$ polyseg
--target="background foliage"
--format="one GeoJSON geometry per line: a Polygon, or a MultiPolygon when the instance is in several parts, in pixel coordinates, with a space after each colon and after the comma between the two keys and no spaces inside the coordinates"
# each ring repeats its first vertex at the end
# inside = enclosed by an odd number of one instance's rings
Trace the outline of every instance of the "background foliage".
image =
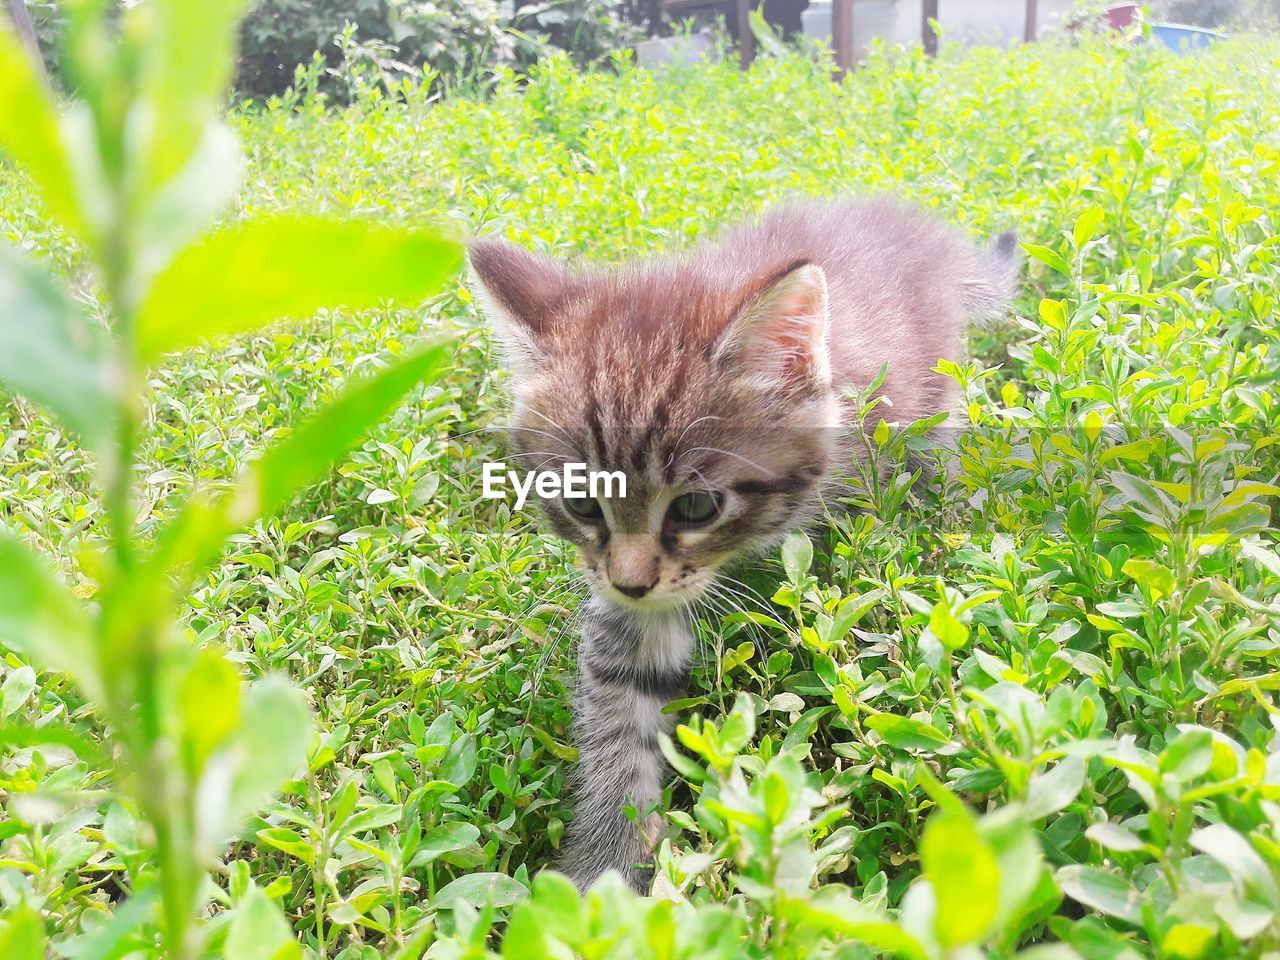
{"type": "MultiPolygon", "coordinates": [[[[974,361],[947,369],[965,385],[972,427],[919,499],[868,467],[848,490],[857,507],[745,571],[728,608],[707,612],[705,654],[681,716],[656,901],[605,887],[581,900],[552,875],[528,879],[553,860],[564,829],[574,582],[563,550],[501,504],[476,498],[478,464],[497,455],[501,379],[464,287],[427,309],[324,314],[317,327],[256,336],[164,364],[151,374],[138,527],[152,533],[196,482],[228,477],[281,427],[380,353],[429,329],[463,336],[452,371],[285,511],[245,532],[185,602],[183,621],[194,643],[224,643],[246,678],[283,669],[309,693],[318,728],[305,770],[239,836],[216,875],[215,903],[234,906],[256,888],[278,902],[313,956],[718,957],[1012,956],[1029,943],[1090,958],[1260,956],[1280,945],[1280,743],[1275,710],[1280,576],[1270,498],[1275,492],[1280,97],[1275,46],[1236,40],[1204,56],[1180,58],[1154,48],[1044,45],[927,60],[909,52],[878,56],[840,87],[808,59],[768,59],[744,76],[727,65],[673,73],[580,73],[564,58],[540,63],[525,88],[508,74],[491,99],[438,102],[423,88],[394,103],[376,91],[338,111],[302,94],[232,118],[249,151],[248,187],[237,217],[292,210],[411,219],[437,212],[551,252],[613,259],[683,244],[787,194],[885,191],[909,196],[981,237],[1015,225],[1030,246],[1015,324],[974,335],[974,361]]],[[[60,944],[87,932],[153,869],[139,853],[137,811],[114,785],[111,765],[80,744],[32,737],[3,747],[0,898],[11,911],[26,903],[60,944]]],[[[102,522],[84,451],[31,405],[13,400],[0,411],[0,513],[86,594],[94,589],[81,561],[102,522]]],[[[69,723],[96,739],[95,719],[68,682],[6,656],[1,714],[24,727],[69,723]]],[[[2,235],[63,272],[91,304],[79,249],[40,212],[20,176],[1,174],[2,235]]],[[[921,429],[903,424],[868,441],[870,464],[922,445],[921,429]]],[[[24,913],[0,936],[21,937],[24,913]]]]}
{"type": "MultiPolygon", "coordinates": [[[[547,54],[566,52],[579,64],[588,64],[637,37],[646,14],[645,0],[528,0],[514,5],[510,0],[253,0],[241,25],[239,56],[233,85],[240,96],[264,99],[284,93],[294,83],[296,69],[319,58],[317,78],[328,92],[346,96],[345,74],[362,67],[372,81],[390,89],[405,80],[419,81],[425,68],[451,86],[488,85],[492,70],[504,67],[525,68],[547,54]]],[[[53,51],[67,20],[59,6],[68,0],[26,0],[46,52],[53,51]]],[[[56,57],[49,55],[50,68],[57,69],[56,57]]]]}
{"type": "MultiPolygon", "coordinates": [[[[516,5],[507,0],[323,0],[319,3],[294,0],[255,0],[241,28],[241,50],[235,84],[240,95],[263,97],[282,93],[292,84],[296,66],[309,63],[318,51],[329,74],[342,78],[343,72],[362,65],[387,89],[406,79],[419,81],[425,68],[449,86],[488,85],[493,70],[504,67],[525,68],[544,56],[563,51],[580,64],[589,64],[638,35],[639,5],[635,0],[528,0],[516,5]]],[[[331,89],[346,92],[341,85],[329,83],[331,89]]]]}

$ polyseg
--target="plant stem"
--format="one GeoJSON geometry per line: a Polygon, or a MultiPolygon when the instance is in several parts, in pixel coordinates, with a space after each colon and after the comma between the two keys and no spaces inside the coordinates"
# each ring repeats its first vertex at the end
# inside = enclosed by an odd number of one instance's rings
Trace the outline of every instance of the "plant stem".
{"type": "MultiPolygon", "coordinates": [[[[199,953],[198,931],[194,922],[202,875],[196,854],[194,801],[164,722],[165,678],[161,623],[152,611],[115,611],[126,619],[105,621],[99,649],[115,662],[103,664],[108,690],[114,722],[123,732],[122,743],[139,805],[154,834],[166,955],[171,960],[193,960],[199,953]],[[122,632],[119,636],[108,635],[113,628],[122,632]]],[[[122,178],[114,182],[114,228],[107,233],[111,239],[99,252],[104,292],[113,309],[115,353],[113,358],[117,400],[113,448],[104,454],[104,495],[113,586],[117,591],[134,574],[136,537],[133,485],[138,436],[143,415],[142,374],[135,347],[136,304],[129,287],[134,271],[128,232],[129,186],[122,178]]]]}

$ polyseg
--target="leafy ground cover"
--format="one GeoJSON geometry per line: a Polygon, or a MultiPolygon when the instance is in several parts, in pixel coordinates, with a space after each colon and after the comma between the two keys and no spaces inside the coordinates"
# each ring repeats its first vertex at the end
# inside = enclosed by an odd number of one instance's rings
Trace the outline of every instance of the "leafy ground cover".
{"type": "MultiPolygon", "coordinates": [[[[308,956],[715,957],[1011,956],[1026,947],[1093,958],[1262,956],[1280,947],[1280,736],[1277,725],[1280,566],[1273,521],[1280,240],[1280,92],[1275,45],[1239,40],[1185,59],[1155,49],[1048,45],[945,57],[879,56],[839,88],[805,58],[766,59],[744,77],[727,64],[679,73],[580,73],[558,59],[540,65],[527,87],[507,76],[490,99],[436,102],[428,90],[334,109],[301,94],[233,119],[250,152],[240,217],[289,210],[413,220],[432,212],[554,252],[614,259],[683,244],[785,195],[884,191],[911,197],[982,237],[1013,225],[1029,246],[1015,322],[973,334],[973,360],[946,367],[967,390],[969,425],[940,450],[910,424],[876,434],[827,524],[751,567],[705,617],[706,646],[670,752],[676,767],[653,901],[607,885],[582,899],[549,874],[566,823],[574,580],[567,552],[501,503],[479,499],[479,464],[498,455],[502,377],[465,286],[419,309],[343,314],[178,359],[153,373],[138,478],[148,492],[137,526],[153,533],[198,483],[227,478],[279,431],[383,355],[430,332],[461,336],[452,368],[283,513],[243,534],[185,602],[190,639],[227,648],[248,679],[283,670],[307,691],[319,728],[305,771],[243,831],[214,876],[219,907],[240,907],[263,891],[282,906],[308,956]],[[901,463],[908,448],[944,465],[915,497],[906,466],[883,482],[877,462],[901,463]]],[[[70,947],[152,874],[136,808],[113,788],[113,763],[93,750],[98,721],[65,679],[4,656],[0,901],[34,906],[55,943],[70,947]],[[72,726],[88,740],[35,733],[72,726]]],[[[31,405],[0,406],[0,515],[91,600],[97,583],[84,561],[103,512],[81,449],[31,405]]],[[[16,173],[0,171],[2,236],[56,265],[95,306],[82,254],[49,223],[16,173]]],[[[228,957],[290,956],[278,929],[254,942],[212,940],[228,957]]]]}

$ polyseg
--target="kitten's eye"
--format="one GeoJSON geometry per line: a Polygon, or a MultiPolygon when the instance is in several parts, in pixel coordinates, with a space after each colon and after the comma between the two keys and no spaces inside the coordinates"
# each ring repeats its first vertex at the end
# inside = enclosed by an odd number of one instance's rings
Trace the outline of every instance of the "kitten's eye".
{"type": "Polygon", "coordinates": [[[723,497],[719,492],[698,491],[683,494],[673,500],[668,510],[668,518],[678,523],[686,525],[702,525],[710,522],[718,516],[722,507],[723,497]]]}
{"type": "Polygon", "coordinates": [[[603,512],[600,504],[595,498],[587,497],[563,497],[563,503],[566,510],[572,515],[584,521],[597,521],[603,518],[603,512]]]}

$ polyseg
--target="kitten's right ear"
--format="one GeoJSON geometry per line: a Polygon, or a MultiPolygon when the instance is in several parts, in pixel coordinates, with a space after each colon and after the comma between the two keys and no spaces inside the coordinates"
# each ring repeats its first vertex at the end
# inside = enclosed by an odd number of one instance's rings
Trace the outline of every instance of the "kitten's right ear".
{"type": "Polygon", "coordinates": [[[550,259],[503,240],[492,238],[482,238],[471,242],[468,249],[470,265],[489,319],[503,342],[513,362],[522,367],[535,364],[543,355],[542,344],[550,328],[554,312],[567,293],[570,277],[562,267],[550,259]]]}

